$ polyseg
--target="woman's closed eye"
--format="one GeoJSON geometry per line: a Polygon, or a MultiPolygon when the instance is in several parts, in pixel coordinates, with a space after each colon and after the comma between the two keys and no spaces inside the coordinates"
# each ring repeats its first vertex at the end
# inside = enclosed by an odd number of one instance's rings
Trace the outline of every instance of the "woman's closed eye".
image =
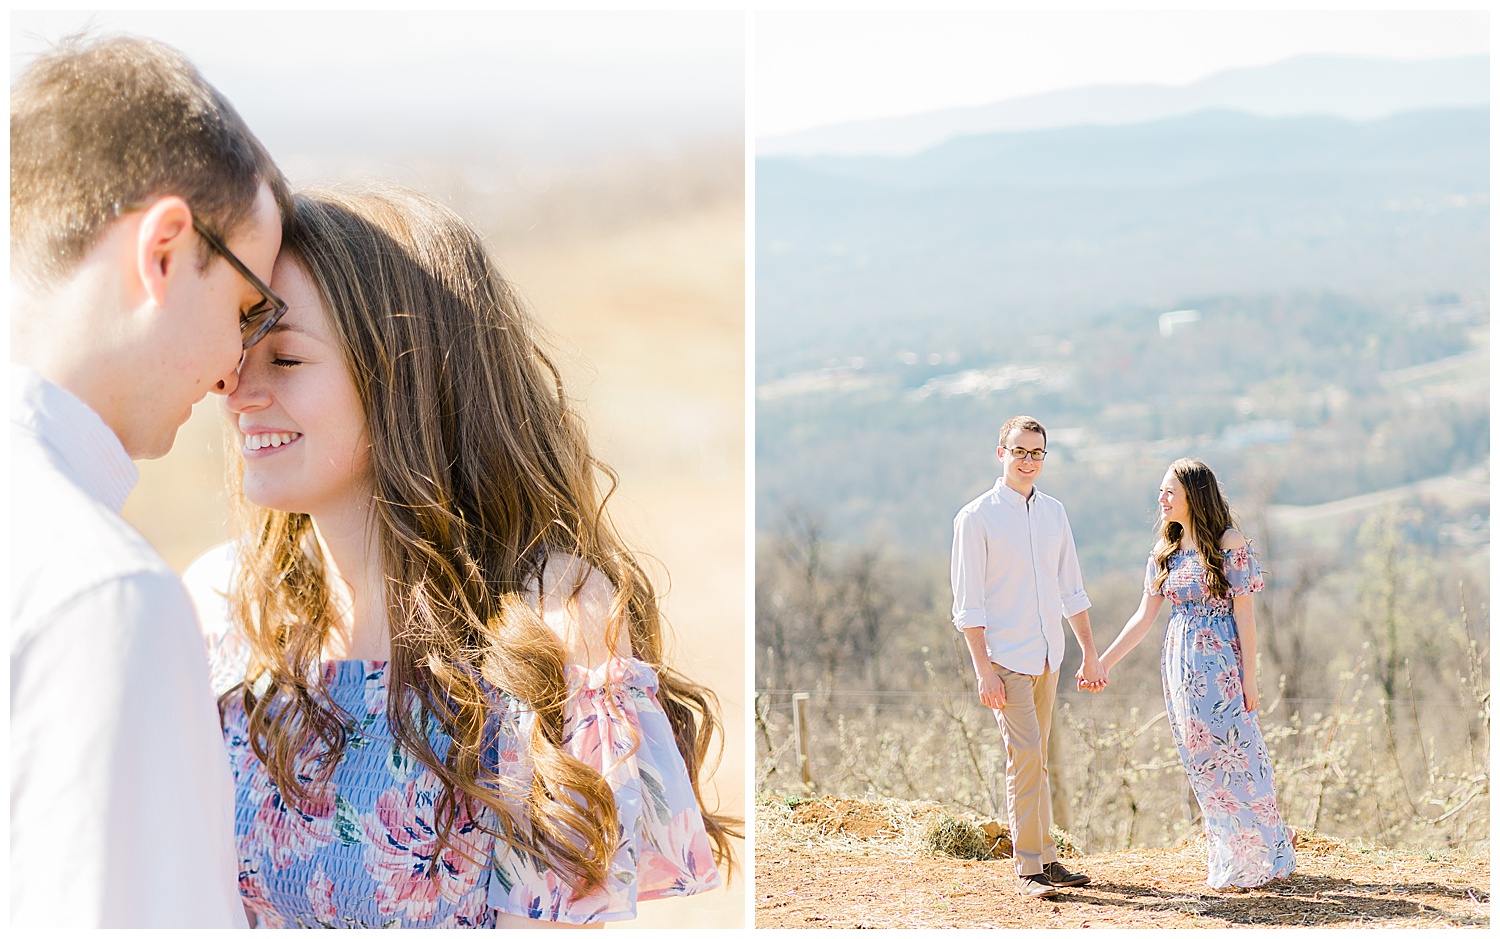
{"type": "Polygon", "coordinates": [[[300,364],[304,364],[302,360],[298,360],[284,357],[276,357],[271,359],[271,364],[275,366],[288,369],[300,364]]]}

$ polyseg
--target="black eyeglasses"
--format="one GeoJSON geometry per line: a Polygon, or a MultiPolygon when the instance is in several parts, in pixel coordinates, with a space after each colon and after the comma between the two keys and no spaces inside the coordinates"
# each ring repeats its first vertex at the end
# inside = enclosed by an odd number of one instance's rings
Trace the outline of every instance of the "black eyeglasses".
{"type": "Polygon", "coordinates": [[[1035,449],[1029,449],[1021,447],[1009,448],[1010,453],[1016,460],[1022,460],[1028,457],[1035,462],[1040,462],[1045,460],[1047,450],[1039,448],[1035,449]]]}
{"type": "MultiPolygon", "coordinates": [[[[263,299],[241,315],[242,349],[247,350],[263,339],[287,311],[287,304],[226,247],[220,239],[201,224],[195,214],[193,218],[194,231],[237,272],[261,294],[263,299]]],[[[114,214],[118,217],[128,212],[141,211],[149,207],[146,203],[114,203],[114,214]]]]}

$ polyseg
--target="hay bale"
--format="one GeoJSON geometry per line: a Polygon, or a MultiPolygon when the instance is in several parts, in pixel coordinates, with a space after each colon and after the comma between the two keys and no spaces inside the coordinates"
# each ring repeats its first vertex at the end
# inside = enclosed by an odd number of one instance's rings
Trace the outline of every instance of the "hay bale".
{"type": "Polygon", "coordinates": [[[993,821],[977,824],[967,820],[946,815],[942,815],[930,820],[923,830],[922,842],[931,853],[945,855],[970,860],[989,860],[1011,857],[1013,849],[1008,829],[993,821]]]}
{"type": "Polygon", "coordinates": [[[947,816],[942,816],[929,823],[923,834],[924,842],[932,853],[973,860],[988,860],[990,839],[980,827],[968,821],[947,816]]]}
{"type": "Polygon", "coordinates": [[[1352,843],[1322,834],[1310,829],[1296,829],[1294,839],[1294,853],[1303,857],[1340,857],[1359,860],[1369,853],[1367,849],[1362,849],[1358,842],[1352,843]]]}
{"type": "Polygon", "coordinates": [[[1056,846],[1057,853],[1059,858],[1074,858],[1083,856],[1083,852],[1073,837],[1068,832],[1054,825],[1050,830],[1050,834],[1056,846]]]}

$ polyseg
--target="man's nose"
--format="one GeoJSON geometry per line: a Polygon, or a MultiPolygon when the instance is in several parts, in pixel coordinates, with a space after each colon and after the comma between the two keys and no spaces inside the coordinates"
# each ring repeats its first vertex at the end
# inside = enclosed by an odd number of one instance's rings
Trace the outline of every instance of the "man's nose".
{"type": "Polygon", "coordinates": [[[238,386],[240,374],[245,362],[246,351],[242,350],[240,358],[235,370],[219,380],[214,389],[215,393],[228,396],[233,393],[238,386]]]}

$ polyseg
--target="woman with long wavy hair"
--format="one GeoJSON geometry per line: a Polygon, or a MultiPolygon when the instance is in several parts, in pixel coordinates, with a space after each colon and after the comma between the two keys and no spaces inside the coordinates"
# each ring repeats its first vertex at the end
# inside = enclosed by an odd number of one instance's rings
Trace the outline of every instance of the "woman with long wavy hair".
{"type": "Polygon", "coordinates": [[[636,900],[695,893],[715,887],[737,824],[704,806],[699,787],[712,737],[722,732],[713,693],[676,673],[662,660],[662,622],[652,586],[604,513],[614,475],[596,459],[531,321],[471,227],[443,206],[406,189],[380,187],[348,192],[301,192],[271,286],[289,305],[283,320],[247,356],[226,402],[239,455],[231,480],[243,524],[239,538],[188,571],[195,597],[218,585],[228,603],[201,605],[235,780],[241,894],[261,925],[491,926],[599,923],[632,917],[636,900]]]}
{"type": "Polygon", "coordinates": [[[1253,594],[1265,587],[1251,544],[1239,531],[1213,471],[1199,460],[1181,459],[1171,464],[1159,490],[1158,538],[1149,559],[1141,604],[1100,660],[1108,671],[1145,637],[1164,602],[1173,604],[1160,656],[1168,719],[1182,761],[1202,813],[1208,848],[1208,886],[1217,889],[1246,888],[1289,877],[1295,868],[1292,837],[1277,808],[1271,763],[1258,722],[1257,641],[1253,594]]]}

